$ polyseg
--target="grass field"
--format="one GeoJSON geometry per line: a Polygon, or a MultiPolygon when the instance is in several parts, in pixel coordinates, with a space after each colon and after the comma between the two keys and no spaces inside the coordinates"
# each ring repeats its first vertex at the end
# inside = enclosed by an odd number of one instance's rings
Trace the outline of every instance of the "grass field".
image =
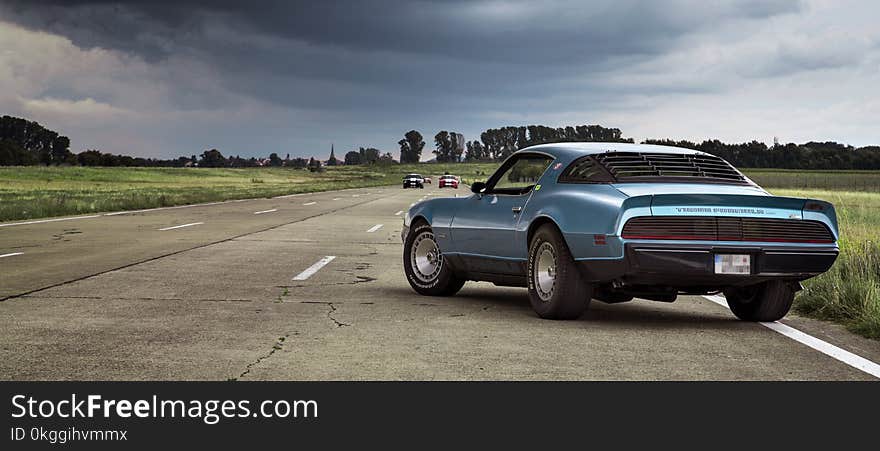
{"type": "MultiPolygon", "coordinates": [[[[279,168],[226,169],[173,168],[0,167],[0,221],[147,208],[348,188],[398,184],[406,173],[414,172],[434,176],[448,172],[461,176],[466,183],[486,179],[498,165],[491,164],[443,164],[401,165],[382,167],[332,167],[321,173],[279,168]]],[[[743,171],[751,178],[774,194],[827,200],[835,204],[842,233],[840,257],[831,271],[805,283],[806,290],[798,296],[794,309],[809,316],[837,321],[866,336],[880,339],[880,171],[803,171],[755,169],[743,171]]]]}
{"type": "Polygon", "coordinates": [[[438,165],[401,165],[385,167],[354,166],[329,168],[323,173],[312,173],[305,170],[279,168],[217,169],[191,168],[104,168],[82,167],[0,167],[0,221],[28,219],[45,217],[148,208],[238,199],[381,185],[398,184],[406,173],[419,171],[441,174],[445,171],[451,171],[466,178],[480,177],[483,172],[493,170],[494,164],[438,165]]]}
{"type": "Polygon", "coordinates": [[[844,323],[851,330],[868,337],[880,339],[880,191],[868,192],[798,189],[770,189],[774,194],[790,196],[818,198],[834,203],[841,231],[840,256],[830,271],[804,283],[805,290],[796,297],[795,310],[808,316],[844,323]]]}

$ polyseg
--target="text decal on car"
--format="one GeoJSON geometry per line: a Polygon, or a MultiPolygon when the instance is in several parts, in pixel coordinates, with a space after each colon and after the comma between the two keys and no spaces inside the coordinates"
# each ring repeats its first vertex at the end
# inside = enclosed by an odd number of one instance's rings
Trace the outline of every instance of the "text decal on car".
{"type": "Polygon", "coordinates": [[[712,207],[711,207],[676,207],[677,212],[682,213],[721,213],[744,214],[752,214],[761,215],[766,214],[763,209],[743,208],[712,207]]]}

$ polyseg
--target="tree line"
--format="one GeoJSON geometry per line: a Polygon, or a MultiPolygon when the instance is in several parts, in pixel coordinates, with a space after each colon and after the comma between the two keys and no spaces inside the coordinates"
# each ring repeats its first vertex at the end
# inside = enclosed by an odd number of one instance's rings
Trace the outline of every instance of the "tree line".
{"type": "MultiPolygon", "coordinates": [[[[70,139],[27,119],[2,115],[0,119],[0,166],[35,165],[182,167],[190,166],[209,167],[286,167],[322,171],[324,165],[388,165],[397,163],[392,154],[373,147],[361,147],[346,153],[342,161],[337,160],[333,152],[326,162],[314,158],[290,157],[281,158],[276,152],[265,158],[225,156],[217,149],[204,150],[201,154],[171,159],[145,158],[111,154],[96,150],[86,150],[76,154],[69,150],[70,139]]],[[[746,168],[824,169],[880,169],[880,146],[855,147],[835,142],[815,142],[766,145],[758,141],[731,144],[715,140],[706,140],[699,143],[684,140],[648,139],[642,143],[677,146],[706,152],[725,159],[735,166],[746,168]]],[[[541,125],[496,127],[482,132],[479,140],[466,141],[461,133],[443,130],[434,135],[432,155],[437,162],[500,162],[517,150],[539,144],[559,142],[633,142],[632,138],[624,138],[620,129],[604,127],[600,125],[580,125],[553,128],[541,125]]],[[[398,143],[400,152],[400,163],[419,163],[427,143],[418,130],[409,130],[398,143]]]]}
{"type": "Polygon", "coordinates": [[[754,168],[809,169],[815,170],[824,169],[852,169],[875,170],[880,169],[880,146],[868,146],[857,148],[835,142],[809,142],[802,144],[776,144],[769,146],[762,142],[754,141],[737,144],[727,144],[717,140],[706,140],[700,143],[682,140],[678,141],[666,139],[648,139],[643,143],[683,147],[708,153],[721,157],[737,167],[754,168]]]}

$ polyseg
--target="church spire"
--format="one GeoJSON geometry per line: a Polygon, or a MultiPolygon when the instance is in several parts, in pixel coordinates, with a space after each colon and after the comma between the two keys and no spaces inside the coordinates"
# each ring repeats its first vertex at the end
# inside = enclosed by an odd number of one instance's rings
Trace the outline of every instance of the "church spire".
{"type": "Polygon", "coordinates": [[[331,148],[330,159],[335,159],[334,148],[334,146],[332,142],[331,144],[331,148]]]}

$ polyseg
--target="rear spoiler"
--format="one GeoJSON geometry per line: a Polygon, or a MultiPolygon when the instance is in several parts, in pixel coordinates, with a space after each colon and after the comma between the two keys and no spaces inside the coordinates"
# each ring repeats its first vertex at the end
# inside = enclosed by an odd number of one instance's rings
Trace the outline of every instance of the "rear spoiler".
{"type": "Polygon", "coordinates": [[[639,216],[706,216],[729,217],[749,217],[773,219],[800,219],[824,222],[834,234],[835,238],[839,238],[837,218],[833,205],[826,201],[799,198],[733,194],[657,194],[630,197],[623,202],[621,216],[616,229],[618,234],[628,219],[639,216]]]}

